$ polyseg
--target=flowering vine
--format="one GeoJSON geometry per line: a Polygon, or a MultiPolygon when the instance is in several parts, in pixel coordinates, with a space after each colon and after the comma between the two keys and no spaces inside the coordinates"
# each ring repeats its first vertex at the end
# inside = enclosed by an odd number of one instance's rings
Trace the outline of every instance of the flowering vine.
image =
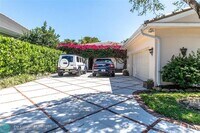
{"type": "Polygon", "coordinates": [[[127,51],[124,49],[123,49],[121,45],[115,44],[99,45],[91,44],[79,45],[71,43],[61,43],[56,47],[59,49],[66,52],[68,54],[76,54],[81,56],[85,58],[103,58],[108,57],[119,58],[123,60],[125,60],[127,57],[127,51]]]}

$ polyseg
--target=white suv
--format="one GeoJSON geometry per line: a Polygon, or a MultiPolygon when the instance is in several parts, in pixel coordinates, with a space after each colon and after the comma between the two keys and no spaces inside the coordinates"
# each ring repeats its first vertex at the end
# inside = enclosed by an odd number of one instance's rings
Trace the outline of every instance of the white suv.
{"type": "Polygon", "coordinates": [[[58,76],[63,76],[65,72],[68,72],[68,74],[77,74],[79,76],[82,74],[86,74],[87,70],[86,63],[85,65],[85,60],[84,58],[77,55],[73,55],[64,54],[60,55],[58,63],[58,67],[57,72],[58,72],[58,76]]]}

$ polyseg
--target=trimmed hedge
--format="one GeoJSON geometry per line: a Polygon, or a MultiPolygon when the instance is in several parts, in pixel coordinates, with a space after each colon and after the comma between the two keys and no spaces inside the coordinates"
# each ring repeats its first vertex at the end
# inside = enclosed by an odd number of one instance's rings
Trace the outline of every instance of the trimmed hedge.
{"type": "Polygon", "coordinates": [[[56,67],[59,56],[62,52],[54,49],[36,45],[21,41],[13,38],[0,36],[0,78],[22,74],[35,74],[49,72],[51,73],[56,71],[56,67]]]}

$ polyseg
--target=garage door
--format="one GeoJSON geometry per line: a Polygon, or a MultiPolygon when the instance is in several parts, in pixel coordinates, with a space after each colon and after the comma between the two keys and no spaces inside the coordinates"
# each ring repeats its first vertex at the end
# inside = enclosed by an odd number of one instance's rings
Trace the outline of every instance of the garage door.
{"type": "Polygon", "coordinates": [[[149,77],[149,52],[148,50],[144,50],[138,53],[134,54],[133,55],[133,75],[138,78],[142,80],[147,80],[149,77]]]}

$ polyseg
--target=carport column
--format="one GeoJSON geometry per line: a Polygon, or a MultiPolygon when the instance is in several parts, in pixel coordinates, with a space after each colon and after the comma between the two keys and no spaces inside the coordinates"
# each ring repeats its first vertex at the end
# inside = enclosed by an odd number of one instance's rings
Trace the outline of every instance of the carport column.
{"type": "Polygon", "coordinates": [[[153,38],[156,40],[156,70],[157,68],[156,73],[156,83],[158,86],[161,85],[161,75],[160,77],[161,73],[160,75],[161,67],[160,63],[161,65],[160,60],[160,52],[161,38],[159,36],[155,36],[144,33],[142,29],[141,32],[141,34],[144,36],[148,37],[153,38]]]}

